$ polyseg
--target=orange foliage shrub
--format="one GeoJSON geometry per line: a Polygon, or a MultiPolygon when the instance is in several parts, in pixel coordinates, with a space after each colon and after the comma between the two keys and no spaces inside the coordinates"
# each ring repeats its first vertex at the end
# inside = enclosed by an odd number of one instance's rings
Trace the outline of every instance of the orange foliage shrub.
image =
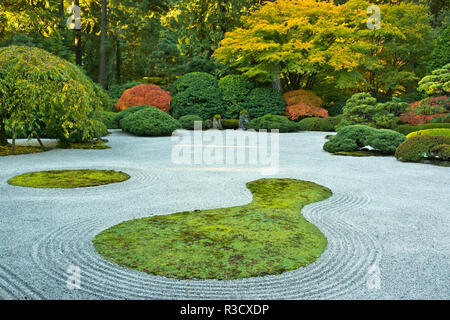
{"type": "Polygon", "coordinates": [[[292,120],[296,121],[300,119],[300,118],[309,117],[319,117],[326,118],[329,116],[327,110],[323,108],[311,106],[307,104],[301,102],[296,104],[292,105],[286,107],[286,113],[289,119],[292,120]]]}
{"type": "Polygon", "coordinates": [[[299,89],[301,90],[296,90],[287,92],[283,94],[283,98],[285,99],[286,105],[290,106],[295,104],[302,103],[315,107],[320,107],[324,101],[312,91],[308,90],[303,90],[299,89]]]}
{"type": "Polygon", "coordinates": [[[162,89],[158,86],[153,84],[142,84],[126,90],[118,101],[116,105],[116,110],[120,111],[134,106],[143,105],[153,106],[165,112],[169,112],[170,108],[171,96],[169,92],[162,89]]]}
{"type": "Polygon", "coordinates": [[[320,107],[323,103],[322,99],[318,96],[312,91],[299,89],[301,90],[296,90],[287,92],[283,94],[287,107],[286,108],[286,114],[290,120],[298,121],[300,118],[311,117],[320,117],[324,118],[328,117],[328,111],[325,109],[320,107]]]}
{"type": "MultiPolygon", "coordinates": [[[[446,115],[445,113],[429,114],[421,114],[417,115],[414,113],[415,107],[416,109],[419,105],[420,101],[417,101],[410,104],[412,110],[408,112],[400,115],[400,119],[404,122],[408,123],[412,125],[418,125],[431,122],[433,118],[442,116],[446,115]]],[[[438,105],[437,101],[446,99],[449,97],[445,96],[440,96],[442,97],[438,97],[430,98],[431,105],[438,105]]]]}

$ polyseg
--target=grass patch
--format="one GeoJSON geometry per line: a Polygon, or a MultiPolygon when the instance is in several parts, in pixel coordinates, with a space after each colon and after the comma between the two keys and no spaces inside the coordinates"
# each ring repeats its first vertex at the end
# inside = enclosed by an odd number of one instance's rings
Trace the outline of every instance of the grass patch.
{"type": "Polygon", "coordinates": [[[9,156],[13,155],[30,154],[34,153],[43,152],[42,148],[41,147],[27,146],[20,146],[16,145],[15,150],[15,154],[12,153],[12,146],[13,145],[9,144],[6,146],[0,146],[0,156],[9,156]]]}
{"type": "Polygon", "coordinates": [[[343,151],[332,153],[332,155],[343,156],[363,157],[374,156],[392,156],[390,155],[384,154],[378,151],[366,150],[358,150],[360,151],[355,151],[347,152],[343,151]]]}
{"type": "Polygon", "coordinates": [[[150,217],[127,221],[112,227],[98,234],[93,240],[93,244],[100,255],[122,266],[148,273],[179,279],[233,279],[277,274],[302,267],[315,261],[323,252],[327,245],[327,240],[317,227],[307,221],[300,213],[303,206],[326,199],[333,194],[329,189],[311,182],[289,179],[262,179],[246,183],[253,195],[253,201],[247,205],[227,208],[174,213],[169,215],[150,217]]]}
{"type": "Polygon", "coordinates": [[[122,182],[129,179],[131,177],[126,173],[109,170],[57,170],[53,171],[47,171],[26,173],[12,178],[8,180],[9,184],[17,186],[39,188],[73,188],[99,186],[108,184],[122,182]]]}
{"type": "Polygon", "coordinates": [[[63,149],[86,149],[95,150],[110,149],[111,147],[107,145],[105,141],[101,140],[96,140],[94,141],[85,142],[77,143],[71,143],[68,145],[63,145],[59,143],[58,143],[57,147],[63,149]]]}

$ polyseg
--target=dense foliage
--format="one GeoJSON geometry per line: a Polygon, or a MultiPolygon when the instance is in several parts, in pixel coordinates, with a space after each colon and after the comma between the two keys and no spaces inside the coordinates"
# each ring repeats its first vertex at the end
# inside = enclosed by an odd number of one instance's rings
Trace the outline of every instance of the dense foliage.
{"type": "MultiPolygon", "coordinates": [[[[105,134],[106,128],[101,121],[101,111],[104,103],[99,96],[101,93],[91,80],[76,66],[41,49],[27,47],[12,46],[5,48],[0,48],[0,94],[1,98],[0,111],[0,133],[4,124],[21,129],[27,128],[28,132],[32,133],[44,126],[46,131],[62,141],[87,141],[105,134]]],[[[5,142],[0,140],[0,144],[5,142]]]]}
{"type": "Polygon", "coordinates": [[[342,151],[347,152],[362,150],[368,147],[370,147],[384,154],[394,154],[396,149],[406,138],[404,135],[394,131],[385,129],[376,129],[368,126],[360,125],[352,125],[343,128],[338,131],[336,135],[331,137],[329,141],[324,144],[323,149],[328,152],[333,153],[342,151]]]}
{"type": "Polygon", "coordinates": [[[341,116],[337,116],[335,117],[321,118],[317,117],[313,117],[302,119],[299,123],[300,129],[303,131],[335,131],[335,127],[338,125],[342,118],[341,116]]]}
{"type": "Polygon", "coordinates": [[[391,101],[383,103],[377,103],[377,100],[368,93],[358,93],[351,96],[351,98],[347,100],[346,104],[343,108],[343,119],[339,126],[340,127],[357,124],[366,125],[378,128],[394,129],[401,123],[400,115],[410,108],[408,104],[397,98],[393,98],[391,101]]]}
{"type": "Polygon", "coordinates": [[[268,114],[279,115],[283,114],[285,110],[285,102],[281,94],[277,91],[273,89],[269,88],[254,88],[249,94],[247,98],[246,110],[251,118],[261,117],[268,114]]]}
{"type": "Polygon", "coordinates": [[[397,129],[397,131],[405,135],[408,135],[409,133],[421,130],[437,128],[450,128],[450,123],[426,123],[428,124],[423,124],[415,126],[407,125],[400,125],[397,129]]]}
{"type": "Polygon", "coordinates": [[[267,115],[251,120],[249,124],[249,129],[262,130],[269,130],[278,129],[280,133],[293,132],[300,130],[299,124],[290,120],[283,116],[267,114],[267,115]]]}
{"type": "Polygon", "coordinates": [[[199,115],[203,120],[210,119],[217,114],[224,115],[226,106],[222,98],[222,95],[216,78],[210,74],[202,72],[194,72],[183,75],[175,81],[171,88],[171,92],[173,97],[172,102],[173,114],[175,118],[179,118],[185,115],[199,115]]]}
{"type": "MultiPolygon", "coordinates": [[[[196,115],[186,115],[181,117],[177,120],[180,122],[182,128],[185,129],[190,130],[194,130],[195,122],[201,122],[203,123],[203,119],[200,116],[196,115]]],[[[203,127],[203,125],[202,123],[201,127],[203,127]]]]}
{"type": "Polygon", "coordinates": [[[128,132],[138,136],[170,136],[176,129],[181,128],[181,124],[176,120],[166,113],[154,107],[144,108],[136,112],[130,114],[123,118],[120,122],[122,129],[126,132],[128,132]]]}
{"type": "Polygon", "coordinates": [[[395,156],[398,160],[406,162],[421,162],[428,158],[435,158],[431,152],[432,148],[437,154],[437,147],[447,150],[450,143],[450,137],[442,136],[424,135],[409,138],[401,144],[397,149],[395,153],[395,156]]]}
{"type": "Polygon", "coordinates": [[[434,129],[427,129],[416,131],[413,132],[407,135],[407,137],[408,139],[416,136],[427,135],[446,136],[450,137],[450,128],[438,128],[434,129]]]}
{"type": "Polygon", "coordinates": [[[146,105],[156,107],[161,110],[165,112],[169,112],[171,99],[170,93],[160,88],[159,86],[151,84],[141,84],[126,90],[124,92],[118,101],[116,105],[116,110],[121,111],[126,109],[132,107],[140,105],[146,105]]]}
{"type": "Polygon", "coordinates": [[[224,117],[228,119],[234,119],[238,118],[241,111],[246,109],[248,96],[253,88],[253,84],[246,76],[233,74],[224,77],[219,80],[219,86],[221,90],[224,102],[227,104],[225,112],[224,117]]]}

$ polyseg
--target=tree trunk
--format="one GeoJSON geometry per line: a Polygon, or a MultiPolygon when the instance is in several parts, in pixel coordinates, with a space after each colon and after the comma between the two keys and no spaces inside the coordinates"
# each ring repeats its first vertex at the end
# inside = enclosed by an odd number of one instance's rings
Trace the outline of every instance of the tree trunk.
{"type": "Polygon", "coordinates": [[[279,66],[273,66],[272,69],[272,86],[273,88],[281,93],[282,92],[282,88],[280,74],[279,66]]]}
{"type": "Polygon", "coordinates": [[[64,0],[60,0],[59,6],[60,24],[60,28],[62,31],[65,27],[65,15],[64,0]]]}
{"type": "Polygon", "coordinates": [[[34,131],[34,135],[38,141],[38,142],[45,153],[46,149],[38,134],[37,135],[36,131],[34,131]]]}
{"type": "Polygon", "coordinates": [[[12,153],[14,156],[15,152],[16,140],[16,135],[15,126],[13,126],[12,131],[12,153]]]}
{"type": "MultiPolygon", "coordinates": [[[[82,66],[82,47],[81,34],[81,30],[77,30],[77,29],[74,31],[75,35],[75,40],[74,38],[75,45],[76,63],[78,66],[82,66]]],[[[79,0],[75,0],[75,5],[80,6],[79,0]]]]}
{"type": "Polygon", "coordinates": [[[107,35],[107,0],[102,0],[101,3],[102,7],[101,12],[101,24],[100,47],[100,53],[99,76],[99,82],[105,89],[106,87],[105,79],[106,73],[106,52],[105,43],[107,35]]]}
{"type": "Polygon", "coordinates": [[[121,62],[122,64],[120,40],[118,36],[116,39],[116,79],[118,83],[121,83],[121,62]]]}
{"type": "Polygon", "coordinates": [[[6,135],[6,131],[3,117],[0,117],[0,146],[4,146],[8,145],[8,143],[6,135]]]}

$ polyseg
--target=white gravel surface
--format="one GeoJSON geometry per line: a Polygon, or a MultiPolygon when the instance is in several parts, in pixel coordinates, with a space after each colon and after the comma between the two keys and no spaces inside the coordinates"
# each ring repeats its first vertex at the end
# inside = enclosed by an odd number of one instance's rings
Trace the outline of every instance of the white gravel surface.
{"type": "Polygon", "coordinates": [[[349,157],[333,156],[321,150],[326,133],[312,132],[280,134],[280,170],[274,177],[307,180],[329,187],[335,193],[330,199],[303,208],[305,217],[320,228],[329,240],[327,250],[316,262],[304,268],[278,275],[229,281],[203,280],[184,281],[155,276],[123,268],[99,257],[90,240],[99,232],[120,222],[141,217],[168,214],[179,211],[225,207],[249,203],[252,194],[245,187],[245,183],[262,177],[258,167],[179,166],[171,163],[171,149],[177,143],[168,138],[138,138],[116,131],[108,137],[111,150],[54,150],[43,153],[0,158],[0,298],[7,299],[379,299],[450,299],[450,168],[423,164],[398,162],[392,157],[349,157]],[[10,186],[6,180],[18,174],[34,171],[77,168],[113,169],[128,172],[132,176],[127,182],[92,188],[68,189],[35,189],[10,186]],[[71,264],[81,269],[81,289],[69,290],[65,284],[69,275],[66,271],[71,264]],[[380,281],[378,288],[376,278],[378,273],[380,281]]]}

